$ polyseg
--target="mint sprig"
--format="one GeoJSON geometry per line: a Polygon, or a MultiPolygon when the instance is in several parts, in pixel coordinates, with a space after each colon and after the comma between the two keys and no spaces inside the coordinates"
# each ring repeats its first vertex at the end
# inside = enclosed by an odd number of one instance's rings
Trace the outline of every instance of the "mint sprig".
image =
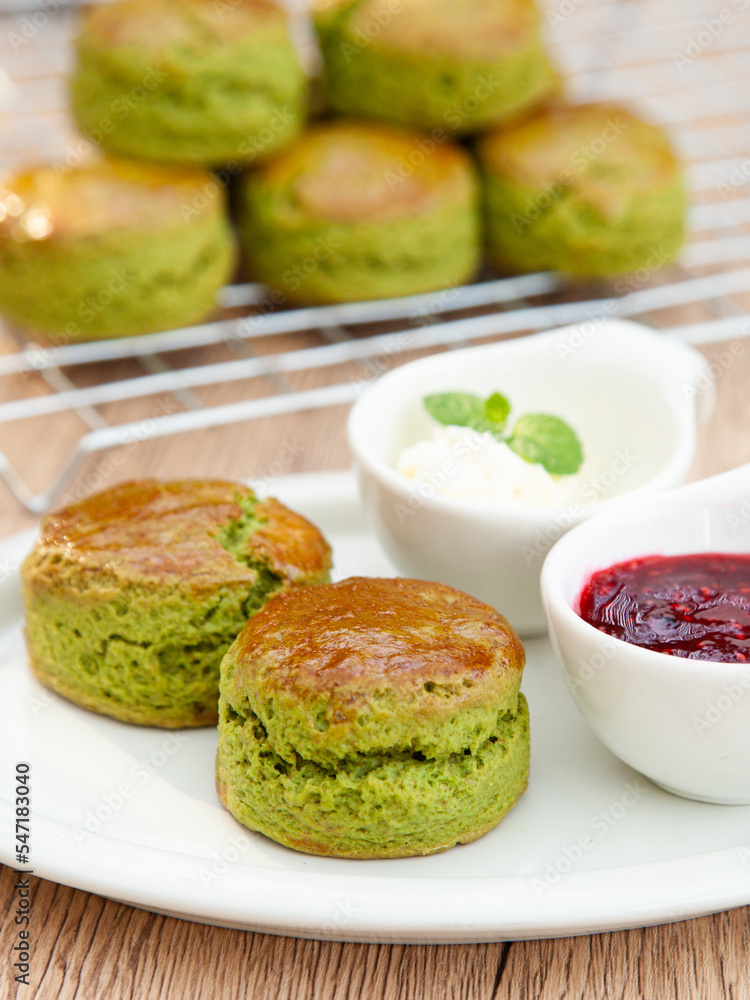
{"type": "Polygon", "coordinates": [[[485,430],[485,407],[483,401],[478,397],[472,394],[459,392],[453,392],[425,396],[424,403],[426,410],[434,419],[444,425],[465,426],[480,430],[485,430]]]}
{"type": "Polygon", "coordinates": [[[449,392],[425,396],[423,403],[427,411],[435,420],[444,425],[467,426],[479,432],[488,432],[507,444],[515,453],[528,462],[542,465],[550,474],[559,476],[573,474],[578,471],[583,461],[583,451],[580,440],[570,425],[556,416],[540,413],[527,414],[518,418],[510,433],[503,434],[511,408],[508,398],[497,392],[493,393],[485,400],[473,394],[461,392],[449,392]]]}
{"type": "Polygon", "coordinates": [[[492,425],[492,429],[494,433],[500,432],[504,427],[511,410],[511,406],[509,401],[506,397],[496,391],[488,397],[484,404],[485,417],[488,423],[492,425]]]}
{"type": "Polygon", "coordinates": [[[572,428],[562,419],[546,414],[526,414],[517,420],[511,434],[507,439],[508,446],[528,462],[541,464],[551,475],[568,475],[577,472],[583,461],[583,453],[581,443],[572,428]]]}

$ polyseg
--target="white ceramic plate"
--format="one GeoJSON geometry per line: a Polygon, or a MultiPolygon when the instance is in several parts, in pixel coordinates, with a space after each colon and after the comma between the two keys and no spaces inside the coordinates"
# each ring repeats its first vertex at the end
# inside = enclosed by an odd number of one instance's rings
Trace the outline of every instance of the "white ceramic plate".
{"type": "MultiPolygon", "coordinates": [[[[432,857],[368,862],[314,858],[290,851],[244,829],[220,806],[213,788],[213,756],[217,737],[212,730],[170,732],[128,726],[84,711],[45,691],[29,674],[24,654],[18,568],[34,537],[29,533],[0,543],[0,860],[14,865],[11,827],[14,761],[30,761],[33,810],[31,856],[34,874],[153,910],[213,924],[306,937],[389,942],[462,942],[556,936],[660,923],[750,903],[750,807],[715,806],[679,799],[657,788],[611,755],[588,730],[564,687],[547,640],[530,641],[524,685],[531,707],[533,752],[530,788],[500,826],[479,841],[432,857]]],[[[326,474],[277,480],[271,492],[315,521],[333,542],[337,576],[393,574],[386,560],[366,531],[349,474],[326,474]]]]}

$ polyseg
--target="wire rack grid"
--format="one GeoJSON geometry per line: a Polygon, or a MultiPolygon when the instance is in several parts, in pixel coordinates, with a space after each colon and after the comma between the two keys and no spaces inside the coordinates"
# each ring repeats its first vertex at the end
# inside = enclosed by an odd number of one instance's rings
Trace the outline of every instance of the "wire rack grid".
{"type": "MultiPolygon", "coordinates": [[[[367,382],[385,370],[422,353],[535,332],[568,323],[587,323],[592,331],[608,317],[636,317],[669,334],[699,345],[750,334],[750,0],[726,0],[724,6],[701,0],[545,0],[550,50],[566,73],[573,98],[619,100],[668,129],[686,165],[691,201],[689,239],[678,264],[652,274],[648,268],[613,284],[572,285],[553,272],[484,281],[431,294],[370,303],[298,309],[271,308],[260,285],[233,285],[221,291],[221,319],[193,327],[133,338],[51,347],[37,344],[10,327],[0,327],[0,475],[15,498],[35,513],[50,508],[88,455],[147,437],[195,432],[232,423],[351,403],[367,382]],[[40,447],[52,450],[48,457],[34,453],[33,467],[48,470],[40,489],[32,487],[33,470],[26,454],[13,454],[14,429],[19,421],[38,422],[40,447]]],[[[75,134],[67,112],[66,79],[71,67],[72,0],[15,0],[0,6],[0,168],[31,160],[74,162],[88,152],[88,142],[75,134]]]]}

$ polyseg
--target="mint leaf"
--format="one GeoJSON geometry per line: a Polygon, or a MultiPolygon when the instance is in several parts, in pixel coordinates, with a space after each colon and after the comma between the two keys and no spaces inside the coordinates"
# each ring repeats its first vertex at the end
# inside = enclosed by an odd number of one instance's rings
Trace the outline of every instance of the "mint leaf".
{"type": "Polygon", "coordinates": [[[485,416],[487,421],[491,426],[492,431],[496,433],[502,430],[505,424],[511,408],[509,400],[500,393],[496,392],[489,396],[484,405],[485,416]]]}
{"type": "Polygon", "coordinates": [[[576,473],[583,462],[583,453],[581,443],[573,429],[564,421],[556,417],[545,414],[527,414],[518,419],[507,442],[510,448],[528,462],[541,464],[551,475],[564,475],[576,473]]]}
{"type": "Polygon", "coordinates": [[[459,392],[451,392],[429,395],[424,398],[424,405],[428,413],[441,424],[447,425],[471,427],[478,430],[486,430],[485,409],[485,404],[479,397],[472,394],[459,392]]]}

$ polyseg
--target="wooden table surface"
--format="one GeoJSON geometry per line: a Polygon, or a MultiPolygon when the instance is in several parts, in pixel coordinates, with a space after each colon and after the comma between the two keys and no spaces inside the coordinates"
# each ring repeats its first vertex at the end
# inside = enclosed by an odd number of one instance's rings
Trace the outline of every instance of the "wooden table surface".
{"type": "MultiPolygon", "coordinates": [[[[252,998],[256,1000],[375,998],[514,998],[659,998],[750,998],[750,907],[670,925],[567,939],[451,946],[375,945],[308,941],[211,927],[156,915],[40,879],[32,879],[31,966],[29,987],[12,982],[10,954],[18,933],[10,907],[14,875],[5,868],[0,879],[0,966],[0,999],[17,996],[47,1000],[173,1000],[252,998]]],[[[342,431],[345,412],[342,408],[169,438],[142,441],[114,463],[99,454],[78,480],[104,484],[135,475],[244,477],[264,474],[285,443],[285,472],[345,468],[349,462],[342,431]]],[[[703,430],[693,475],[695,479],[750,460],[750,343],[742,341],[717,379],[718,404],[713,419],[703,430]]],[[[18,425],[2,448],[38,456],[43,436],[65,438],[65,421],[57,420],[44,427],[18,425]]],[[[0,538],[35,523],[2,487],[0,538]]],[[[709,353],[727,357],[728,344],[716,344],[709,353]]]]}

